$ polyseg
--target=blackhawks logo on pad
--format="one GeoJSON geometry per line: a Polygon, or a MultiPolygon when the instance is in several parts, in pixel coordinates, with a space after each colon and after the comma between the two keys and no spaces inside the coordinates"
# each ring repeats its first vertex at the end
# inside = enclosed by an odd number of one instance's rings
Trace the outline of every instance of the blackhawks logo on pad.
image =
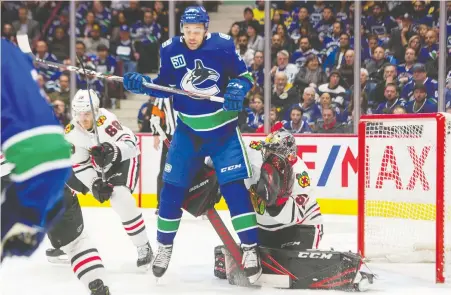
{"type": "Polygon", "coordinates": [[[106,120],[106,117],[103,115],[102,115],[98,118],[97,122],[97,126],[99,126],[103,125],[106,120]]]}
{"type": "Polygon", "coordinates": [[[72,124],[68,124],[67,126],[66,124],[65,130],[65,134],[67,134],[74,129],[74,125],[72,124]]]}
{"type": "Polygon", "coordinates": [[[305,170],[304,172],[296,174],[296,178],[298,182],[299,186],[301,186],[303,188],[310,186],[310,179],[308,174],[305,170]]]}

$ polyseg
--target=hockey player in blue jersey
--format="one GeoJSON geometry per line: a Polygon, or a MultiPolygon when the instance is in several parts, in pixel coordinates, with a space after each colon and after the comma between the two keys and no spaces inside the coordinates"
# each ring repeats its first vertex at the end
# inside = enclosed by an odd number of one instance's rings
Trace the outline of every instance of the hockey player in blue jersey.
{"type": "MultiPolygon", "coordinates": [[[[45,235],[46,231],[64,207],[63,200],[63,192],[64,184],[70,174],[71,168],[70,156],[71,148],[63,136],[63,130],[46,101],[41,95],[36,80],[37,73],[32,64],[31,59],[24,54],[10,42],[3,39],[1,43],[2,52],[1,57],[1,151],[6,159],[13,167],[9,178],[2,177],[2,194],[5,198],[1,206],[1,240],[0,251],[2,259],[7,256],[30,256],[37,248],[45,235]]],[[[2,164],[2,170],[6,167],[2,164]]]]}
{"type": "Polygon", "coordinates": [[[206,156],[210,156],[213,160],[221,190],[228,205],[232,219],[232,223],[242,243],[244,270],[251,283],[255,282],[262,272],[258,246],[256,216],[243,180],[251,177],[252,171],[248,161],[245,147],[237,126],[238,112],[242,110],[244,97],[251,88],[253,80],[240,56],[236,54],[233,41],[229,35],[208,32],[209,17],[204,8],[196,6],[187,8],[181,18],[181,30],[184,36],[177,36],[163,43],[160,52],[160,73],[153,81],[148,77],[135,73],[127,73],[124,77],[124,87],[131,92],[161,97],[169,96],[160,92],[142,87],[143,80],[152,83],[174,87],[188,91],[224,97],[224,104],[207,100],[196,100],[186,96],[174,95],[174,108],[178,113],[178,122],[168,154],[163,176],[164,184],[161,195],[158,223],[157,239],[159,243],[159,248],[152,267],[155,276],[160,277],[164,274],[169,264],[172,253],[174,239],[178,229],[182,214],[181,209],[185,194],[194,176],[201,166],[206,156]]]}

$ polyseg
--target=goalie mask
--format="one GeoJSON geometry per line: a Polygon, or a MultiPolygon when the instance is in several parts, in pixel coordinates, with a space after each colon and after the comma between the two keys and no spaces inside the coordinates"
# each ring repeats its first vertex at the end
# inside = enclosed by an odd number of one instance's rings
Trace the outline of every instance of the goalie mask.
{"type": "Polygon", "coordinates": [[[293,166],[296,162],[297,158],[296,152],[297,150],[294,135],[283,129],[268,135],[265,141],[251,142],[251,148],[261,151],[263,158],[263,162],[260,173],[260,177],[256,185],[251,188],[251,200],[257,213],[262,214],[266,210],[275,205],[276,207],[285,203],[291,192],[293,185],[293,166]]]}
{"type": "Polygon", "coordinates": [[[262,144],[262,148],[261,150],[264,162],[271,154],[275,154],[280,157],[284,159],[288,160],[289,163],[294,164],[297,159],[297,148],[295,139],[293,135],[288,131],[284,129],[279,130],[269,134],[268,135],[265,140],[262,144]]]}

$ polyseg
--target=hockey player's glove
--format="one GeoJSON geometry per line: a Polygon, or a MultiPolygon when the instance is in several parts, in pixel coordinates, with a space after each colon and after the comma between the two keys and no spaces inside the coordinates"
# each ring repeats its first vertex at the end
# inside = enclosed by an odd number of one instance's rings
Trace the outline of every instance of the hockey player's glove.
{"type": "Polygon", "coordinates": [[[38,247],[44,238],[47,230],[60,216],[64,211],[65,207],[63,198],[45,215],[45,220],[41,220],[41,216],[35,208],[27,207],[20,203],[20,200],[15,191],[13,184],[5,190],[5,200],[1,207],[1,243],[0,248],[1,260],[9,256],[31,256],[38,247]]]}
{"type": "Polygon", "coordinates": [[[121,155],[120,151],[117,147],[116,145],[106,142],[104,142],[97,146],[93,146],[91,149],[91,155],[96,165],[100,167],[106,167],[107,165],[117,163],[121,161],[121,155]]]}
{"type": "Polygon", "coordinates": [[[123,80],[123,84],[125,89],[131,92],[138,94],[149,94],[147,90],[147,88],[143,87],[143,82],[145,81],[149,83],[153,83],[151,78],[142,74],[134,72],[129,72],[124,75],[123,80]]]}
{"type": "Polygon", "coordinates": [[[95,178],[92,183],[92,187],[91,191],[96,199],[101,203],[102,203],[110,199],[114,189],[114,187],[111,183],[107,182],[103,182],[101,178],[95,178]]]}
{"type": "Polygon", "coordinates": [[[231,79],[228,84],[224,96],[224,102],[223,109],[226,111],[241,111],[243,108],[243,102],[247,92],[248,88],[244,81],[237,79],[231,79]]]}

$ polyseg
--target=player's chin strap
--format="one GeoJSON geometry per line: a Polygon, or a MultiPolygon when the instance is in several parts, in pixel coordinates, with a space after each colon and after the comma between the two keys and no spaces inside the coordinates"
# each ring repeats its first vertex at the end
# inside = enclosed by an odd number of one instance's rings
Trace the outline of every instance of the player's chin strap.
{"type": "MultiPolygon", "coordinates": [[[[86,70],[83,64],[83,62],[80,56],[76,55],[82,68],[86,81],[86,85],[92,114],[93,118],[93,127],[96,140],[98,146],[102,145],[101,144],[97,127],[97,115],[96,115],[91,95],[89,85],[89,83],[86,70]]],[[[106,182],[105,172],[103,166],[101,166],[101,177],[103,182],[106,182]]]]}
{"type": "MultiPolygon", "coordinates": [[[[81,69],[75,66],[60,64],[62,63],[53,62],[41,59],[33,54],[30,46],[29,41],[28,35],[24,34],[18,34],[16,37],[20,49],[25,53],[31,56],[35,62],[39,64],[44,65],[55,70],[60,71],[66,70],[72,72],[77,72],[77,73],[93,75],[100,79],[104,79],[116,82],[123,83],[123,77],[112,75],[107,75],[94,71],[81,69]]],[[[215,96],[212,96],[196,92],[187,91],[146,82],[143,82],[143,86],[152,89],[165,92],[182,95],[188,96],[194,99],[199,100],[209,100],[222,103],[224,102],[224,98],[215,96]]]]}

